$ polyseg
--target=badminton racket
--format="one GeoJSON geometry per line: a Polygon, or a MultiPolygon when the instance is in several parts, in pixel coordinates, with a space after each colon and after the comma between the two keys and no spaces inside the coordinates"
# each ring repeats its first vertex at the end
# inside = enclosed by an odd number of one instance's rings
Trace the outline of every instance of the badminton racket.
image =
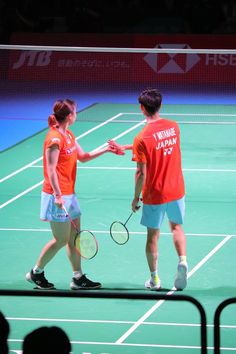
{"type": "Polygon", "coordinates": [[[87,230],[79,230],[77,226],[71,217],[67,210],[65,206],[63,206],[64,212],[65,210],[66,215],[70,221],[76,232],[75,240],[74,243],[77,251],[80,255],[83,258],[87,259],[91,259],[95,257],[98,251],[98,243],[95,236],[91,231],[87,230]]]}
{"type": "Polygon", "coordinates": [[[132,216],[134,212],[131,212],[131,213],[125,222],[126,223],[123,223],[119,221],[115,221],[111,224],[110,229],[110,235],[114,242],[115,242],[120,245],[123,245],[128,242],[129,238],[129,232],[126,226],[126,225],[132,216]]]}

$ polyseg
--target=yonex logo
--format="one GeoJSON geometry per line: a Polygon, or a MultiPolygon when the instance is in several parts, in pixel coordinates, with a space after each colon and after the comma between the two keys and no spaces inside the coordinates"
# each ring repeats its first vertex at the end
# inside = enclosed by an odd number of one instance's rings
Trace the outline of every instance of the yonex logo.
{"type": "Polygon", "coordinates": [[[173,147],[165,149],[164,150],[164,156],[169,155],[172,153],[173,147]]]}
{"type": "MultiPolygon", "coordinates": [[[[149,66],[157,73],[174,74],[172,73],[178,74],[182,74],[186,73],[192,69],[200,60],[200,56],[196,54],[174,53],[166,53],[162,54],[154,53],[150,53],[146,55],[145,54],[144,59],[149,66]]],[[[177,49],[187,49],[191,47],[187,44],[159,44],[154,48],[161,48],[166,49],[170,48],[177,49]]]]}

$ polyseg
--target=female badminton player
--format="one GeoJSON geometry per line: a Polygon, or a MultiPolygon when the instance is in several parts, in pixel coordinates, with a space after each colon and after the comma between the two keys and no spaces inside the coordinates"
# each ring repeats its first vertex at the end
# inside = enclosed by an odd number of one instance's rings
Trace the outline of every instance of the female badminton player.
{"type": "Polygon", "coordinates": [[[41,196],[41,202],[40,219],[49,222],[52,230],[52,239],[44,246],[34,267],[26,275],[26,279],[40,289],[54,289],[54,284],[45,279],[44,269],[62,247],[66,246],[67,254],[73,270],[73,274],[70,286],[71,290],[88,289],[95,289],[101,287],[101,283],[92,281],[86,277],[82,270],[81,263],[81,257],[77,251],[74,240],[77,232],[73,226],[74,223],[78,230],[80,227],[80,220],[81,212],[79,203],[75,193],[76,167],[77,161],[86,162],[98,157],[105,153],[110,152],[118,154],[123,153],[109,145],[98,151],[88,152],[84,152],[80,145],[76,142],[74,134],[68,128],[76,121],[76,104],[70,99],[56,101],[53,107],[53,113],[48,117],[49,130],[46,136],[44,143],[43,165],[44,171],[44,181],[41,196]],[[67,210],[73,221],[72,225],[65,210],[67,210]]]}

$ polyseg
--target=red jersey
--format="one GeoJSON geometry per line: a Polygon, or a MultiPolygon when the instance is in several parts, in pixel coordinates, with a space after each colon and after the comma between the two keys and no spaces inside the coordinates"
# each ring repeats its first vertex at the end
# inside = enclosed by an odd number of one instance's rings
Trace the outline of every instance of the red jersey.
{"type": "Polygon", "coordinates": [[[60,188],[62,195],[67,195],[75,193],[74,188],[76,179],[77,155],[75,140],[75,136],[71,131],[67,130],[66,132],[66,136],[60,133],[56,128],[52,127],[47,134],[45,139],[44,146],[43,160],[44,170],[44,176],[43,191],[47,193],[52,194],[53,190],[50,183],[47,172],[46,161],[46,150],[51,146],[57,144],[59,148],[59,156],[57,165],[56,170],[58,176],[58,180],[60,188]]]}
{"type": "Polygon", "coordinates": [[[138,162],[146,164],[146,180],[145,180],[142,192],[143,204],[162,204],[182,198],[185,193],[184,180],[182,170],[180,143],[180,132],[178,124],[176,122],[165,119],[161,119],[147,124],[135,138],[133,146],[133,155],[132,160],[138,162]]]}

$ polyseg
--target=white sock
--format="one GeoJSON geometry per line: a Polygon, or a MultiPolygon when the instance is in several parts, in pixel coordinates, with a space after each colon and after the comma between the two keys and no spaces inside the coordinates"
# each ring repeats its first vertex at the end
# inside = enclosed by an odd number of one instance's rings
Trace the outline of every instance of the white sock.
{"type": "Polygon", "coordinates": [[[83,275],[82,271],[74,271],[73,273],[73,277],[77,279],[78,279],[83,275]]]}
{"type": "Polygon", "coordinates": [[[41,268],[36,265],[35,266],[33,269],[33,273],[35,274],[39,274],[43,272],[45,270],[41,268]]]}
{"type": "Polygon", "coordinates": [[[187,263],[187,257],[185,256],[179,256],[179,262],[182,263],[187,263]]]}

